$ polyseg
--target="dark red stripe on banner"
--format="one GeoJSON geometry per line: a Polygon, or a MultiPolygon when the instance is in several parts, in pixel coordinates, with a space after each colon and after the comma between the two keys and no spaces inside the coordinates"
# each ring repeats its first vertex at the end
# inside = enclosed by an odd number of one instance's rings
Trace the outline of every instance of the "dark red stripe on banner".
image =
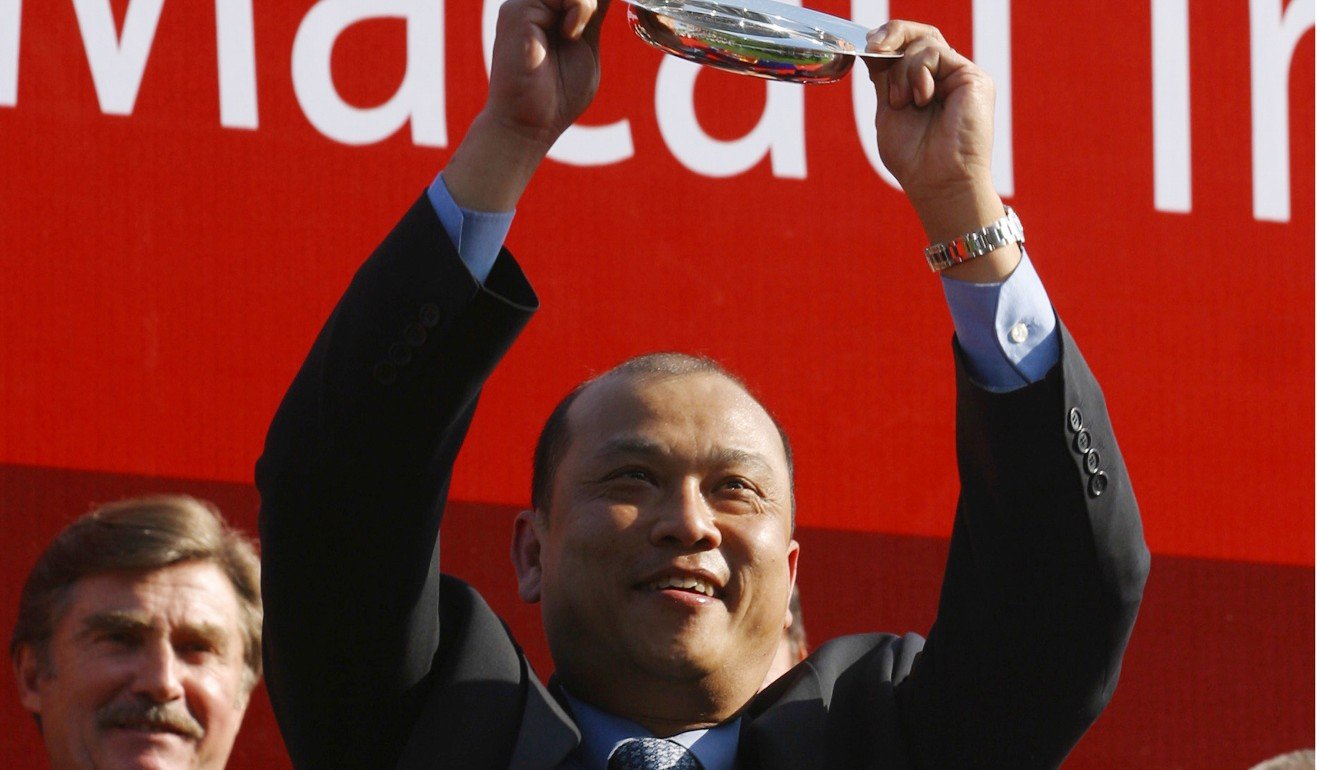
{"type": "MultiPolygon", "coordinates": [[[[1156,556],[1143,608],[1113,704],[1064,766],[1068,768],[1244,768],[1285,750],[1314,745],[1314,574],[1309,568],[1156,556]]],[[[926,629],[934,617],[947,540],[804,528],[798,535],[803,545],[800,580],[809,639],[814,642],[853,631],[926,629]]],[[[254,532],[259,499],[251,486],[0,465],[0,547],[6,555],[0,570],[0,624],[6,636],[13,627],[20,584],[45,543],[68,521],[100,502],[151,492],[183,492],[215,501],[237,525],[254,532]]],[[[544,675],[550,670],[536,608],[516,600],[512,570],[505,560],[514,508],[460,502],[451,506],[444,533],[445,568],[477,585],[508,622],[544,675]]],[[[264,691],[256,693],[231,764],[233,769],[288,767],[264,691]]],[[[6,738],[0,770],[28,769],[44,750],[36,730],[17,702],[11,682],[0,704],[6,738]]]]}

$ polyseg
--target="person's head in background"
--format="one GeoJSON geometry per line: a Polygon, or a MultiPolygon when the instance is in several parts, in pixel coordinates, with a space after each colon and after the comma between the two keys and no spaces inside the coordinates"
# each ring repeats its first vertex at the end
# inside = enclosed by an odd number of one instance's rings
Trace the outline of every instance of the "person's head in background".
{"type": "Polygon", "coordinates": [[[1275,757],[1253,766],[1250,770],[1315,770],[1314,750],[1306,749],[1291,752],[1275,757]]]}
{"type": "Polygon", "coordinates": [[[212,505],[184,496],[157,496],[111,503],[86,514],[65,528],[39,557],[24,586],[9,650],[23,706],[34,715],[53,768],[193,768],[217,770],[226,764],[253,688],[260,678],[262,613],[258,557],[250,540],[227,525],[212,505]]]}
{"type": "Polygon", "coordinates": [[[795,584],[791,594],[789,607],[785,619],[784,633],[762,687],[766,687],[808,656],[809,650],[802,613],[798,586],[795,584]]]}

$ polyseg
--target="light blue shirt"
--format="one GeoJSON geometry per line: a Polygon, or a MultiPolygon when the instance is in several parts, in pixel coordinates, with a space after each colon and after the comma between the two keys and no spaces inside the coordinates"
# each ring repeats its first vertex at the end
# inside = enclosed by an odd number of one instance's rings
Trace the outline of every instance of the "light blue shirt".
{"type": "MultiPolygon", "coordinates": [[[[628,720],[603,712],[565,693],[570,704],[573,716],[582,733],[582,741],[560,766],[560,770],[607,770],[608,758],[619,744],[628,739],[639,737],[655,737],[648,730],[628,720]]],[[[701,763],[704,770],[733,770],[738,744],[740,719],[711,728],[694,730],[666,737],[692,751],[701,763]]]]}
{"type": "MultiPolygon", "coordinates": [[[[977,284],[942,277],[944,292],[958,338],[974,380],[991,391],[1008,392],[1042,379],[1059,359],[1060,353],[1055,315],[1045,290],[1025,251],[1015,272],[1002,283],[977,284]]],[[[513,220],[514,212],[478,212],[458,207],[440,174],[428,188],[428,196],[442,224],[463,261],[478,282],[486,281],[513,220]]]]}

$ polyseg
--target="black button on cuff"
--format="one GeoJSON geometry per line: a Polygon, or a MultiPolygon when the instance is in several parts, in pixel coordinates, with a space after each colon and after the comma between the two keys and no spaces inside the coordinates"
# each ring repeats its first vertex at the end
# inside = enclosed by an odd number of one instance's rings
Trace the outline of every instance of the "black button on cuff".
{"type": "Polygon", "coordinates": [[[1084,425],[1082,411],[1077,408],[1071,408],[1068,414],[1068,425],[1070,430],[1075,434],[1082,429],[1084,425]]]}
{"type": "Polygon", "coordinates": [[[1076,433],[1074,444],[1075,448],[1078,453],[1084,454],[1092,448],[1092,440],[1090,432],[1083,428],[1076,433]]]}
{"type": "Polygon", "coordinates": [[[1108,477],[1102,470],[1091,476],[1088,483],[1088,491],[1091,497],[1100,497],[1108,486],[1108,477]]]}
{"type": "Polygon", "coordinates": [[[404,341],[409,345],[413,347],[421,347],[425,342],[427,338],[427,332],[425,328],[421,323],[413,322],[408,325],[404,332],[404,341]]]}
{"type": "Polygon", "coordinates": [[[433,328],[437,326],[441,319],[441,314],[438,305],[431,303],[426,303],[421,306],[419,314],[419,319],[422,325],[427,328],[433,328]]]}
{"type": "Polygon", "coordinates": [[[397,370],[395,366],[388,362],[380,362],[375,367],[373,371],[373,375],[378,382],[385,385],[393,384],[397,379],[397,370]]]}
{"type": "Polygon", "coordinates": [[[1088,473],[1093,474],[1100,472],[1100,459],[1098,450],[1093,448],[1085,454],[1084,463],[1086,469],[1088,473]]]}
{"type": "Polygon", "coordinates": [[[405,366],[411,362],[412,358],[412,349],[403,343],[396,342],[391,345],[388,351],[388,356],[390,363],[399,366],[405,366]]]}

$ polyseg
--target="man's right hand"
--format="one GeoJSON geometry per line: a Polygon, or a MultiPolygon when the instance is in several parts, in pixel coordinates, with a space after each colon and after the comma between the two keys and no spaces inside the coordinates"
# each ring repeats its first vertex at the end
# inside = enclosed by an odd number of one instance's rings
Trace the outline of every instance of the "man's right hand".
{"type": "Polygon", "coordinates": [[[512,211],[535,170],[559,136],[586,110],[594,97],[600,80],[599,34],[610,0],[509,0],[500,8],[493,53],[489,93],[486,105],[474,122],[442,175],[451,195],[461,207],[482,211],[512,211]]]}

